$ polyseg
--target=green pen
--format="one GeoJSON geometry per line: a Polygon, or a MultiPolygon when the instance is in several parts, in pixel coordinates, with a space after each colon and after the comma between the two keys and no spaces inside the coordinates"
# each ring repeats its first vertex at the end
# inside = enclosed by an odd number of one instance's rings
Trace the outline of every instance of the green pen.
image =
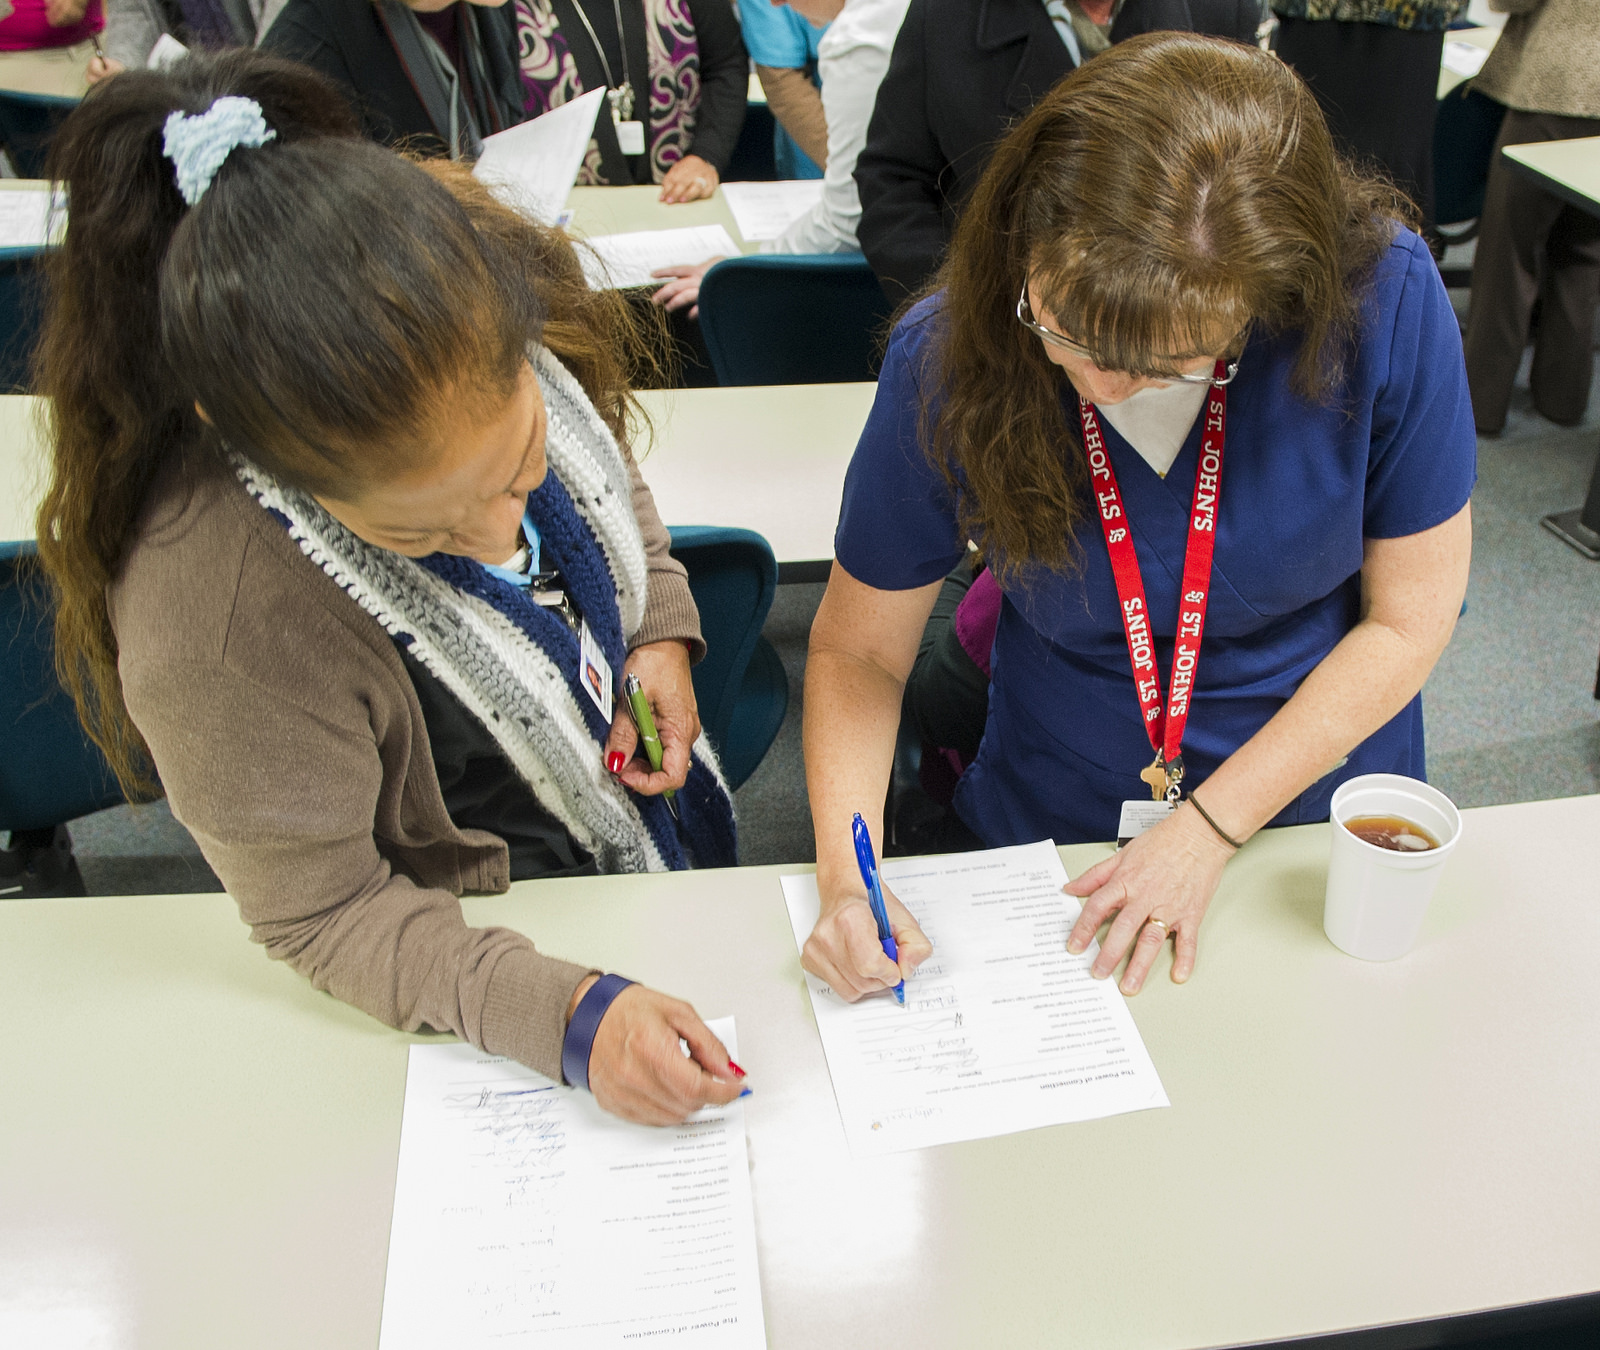
{"type": "MultiPolygon", "coordinates": [[[[648,761],[653,772],[660,772],[663,761],[663,750],[647,697],[637,676],[630,673],[625,676],[624,689],[632,719],[635,723],[648,761]]],[[[668,788],[662,794],[674,818],[678,819],[678,812],[674,802],[674,791],[668,788]]]]}

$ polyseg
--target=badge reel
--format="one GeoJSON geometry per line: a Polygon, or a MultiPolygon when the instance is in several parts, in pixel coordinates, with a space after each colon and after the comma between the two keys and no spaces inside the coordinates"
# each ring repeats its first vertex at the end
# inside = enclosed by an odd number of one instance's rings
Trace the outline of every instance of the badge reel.
{"type": "Polygon", "coordinates": [[[619,148],[625,156],[642,155],[645,151],[644,123],[632,118],[633,106],[633,92],[631,86],[625,83],[622,88],[606,91],[619,148]]]}

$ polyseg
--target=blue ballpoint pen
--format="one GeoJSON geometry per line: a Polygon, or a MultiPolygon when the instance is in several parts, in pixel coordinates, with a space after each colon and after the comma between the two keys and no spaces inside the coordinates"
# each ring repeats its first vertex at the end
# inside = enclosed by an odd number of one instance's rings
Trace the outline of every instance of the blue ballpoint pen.
{"type": "MultiPolygon", "coordinates": [[[[878,936],[885,954],[891,961],[898,961],[897,946],[889,923],[876,860],[868,829],[861,815],[856,813],[853,819],[853,838],[859,868],[869,895],[869,901],[877,926],[878,936]]],[[[895,1000],[903,1006],[905,1002],[904,979],[894,987],[895,1000]]]]}

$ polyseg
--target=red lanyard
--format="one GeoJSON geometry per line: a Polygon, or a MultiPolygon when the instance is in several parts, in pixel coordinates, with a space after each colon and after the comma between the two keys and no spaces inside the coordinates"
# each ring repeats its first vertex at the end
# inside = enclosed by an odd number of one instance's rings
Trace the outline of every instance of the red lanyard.
{"type": "MultiPolygon", "coordinates": [[[[1158,668],[1141,570],[1120,493],[1092,403],[1080,397],[1084,445],[1116,587],[1144,725],[1156,757],[1142,775],[1157,799],[1177,800],[1183,773],[1181,748],[1199,658],[1211,578],[1226,419],[1226,386],[1214,382],[1209,391],[1188,531],[1179,614],[1167,706],[1163,711],[1158,668]]],[[[1213,375],[1219,381],[1226,372],[1220,360],[1213,375]]]]}

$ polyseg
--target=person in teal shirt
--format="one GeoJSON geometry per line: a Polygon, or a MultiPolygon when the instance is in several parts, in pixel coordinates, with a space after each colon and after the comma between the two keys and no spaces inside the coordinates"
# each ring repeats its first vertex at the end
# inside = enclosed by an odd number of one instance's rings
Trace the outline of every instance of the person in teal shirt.
{"type": "Polygon", "coordinates": [[[746,47],[755,64],[775,119],[774,152],[778,179],[821,179],[827,144],[827,132],[817,77],[818,47],[828,25],[817,27],[788,5],[768,0],[742,0],[739,13],[746,47]]]}

